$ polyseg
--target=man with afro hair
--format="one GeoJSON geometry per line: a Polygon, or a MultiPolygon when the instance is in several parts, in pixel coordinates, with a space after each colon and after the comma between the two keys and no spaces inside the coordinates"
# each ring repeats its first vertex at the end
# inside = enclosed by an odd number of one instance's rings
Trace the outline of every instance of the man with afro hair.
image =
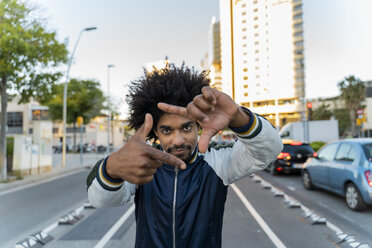
{"type": "Polygon", "coordinates": [[[225,93],[210,87],[205,73],[198,73],[184,66],[179,68],[171,65],[164,69],[146,73],[138,80],[131,83],[127,100],[129,107],[129,125],[137,131],[132,138],[121,148],[107,157],[97,162],[87,179],[88,194],[91,204],[96,207],[109,207],[121,205],[134,200],[136,224],[136,247],[221,247],[222,224],[228,185],[258,170],[264,169],[282,151],[282,142],[275,128],[265,119],[240,106],[225,93]],[[231,129],[236,135],[237,139],[232,143],[224,147],[208,146],[212,137],[225,128],[231,129]],[[148,144],[149,139],[161,143],[157,148],[148,144]],[[199,139],[199,129],[201,134],[199,139]]]}

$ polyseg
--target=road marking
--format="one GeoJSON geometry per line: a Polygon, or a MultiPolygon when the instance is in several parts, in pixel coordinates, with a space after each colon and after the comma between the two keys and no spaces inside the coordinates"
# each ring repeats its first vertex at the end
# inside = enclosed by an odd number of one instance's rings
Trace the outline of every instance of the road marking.
{"type": "Polygon", "coordinates": [[[282,242],[276,235],[263,219],[254,208],[248,200],[240,190],[235,184],[230,185],[241,200],[245,206],[252,216],[260,226],[265,232],[275,246],[279,248],[286,248],[286,247],[282,242]]]}
{"type": "Polygon", "coordinates": [[[96,245],[95,248],[103,248],[108,242],[112,237],[125,222],[135,210],[135,205],[133,204],[122,216],[110,229],[96,245]]]}
{"type": "MultiPolygon", "coordinates": [[[[75,174],[82,171],[83,170],[85,170],[85,168],[80,168],[82,169],[75,170],[71,172],[62,175],[54,176],[53,176],[44,180],[42,179],[39,181],[25,185],[24,185],[11,189],[1,192],[0,191],[0,196],[18,191],[31,187],[39,185],[45,183],[62,178],[70,175],[75,174]]],[[[37,180],[39,179],[34,179],[37,180]]]]}
{"type": "Polygon", "coordinates": [[[295,191],[296,189],[295,188],[291,186],[287,186],[290,190],[295,191]]]}

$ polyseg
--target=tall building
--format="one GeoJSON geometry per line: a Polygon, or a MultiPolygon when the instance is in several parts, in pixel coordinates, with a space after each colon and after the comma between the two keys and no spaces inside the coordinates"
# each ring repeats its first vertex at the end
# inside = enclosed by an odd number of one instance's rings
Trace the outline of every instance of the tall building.
{"type": "Polygon", "coordinates": [[[219,90],[223,91],[222,79],[221,70],[221,55],[220,32],[220,23],[216,21],[216,17],[212,17],[211,23],[209,31],[208,41],[209,51],[205,55],[201,63],[202,69],[209,71],[210,85],[215,88],[219,90]]]}
{"type": "Polygon", "coordinates": [[[222,77],[223,89],[237,102],[266,117],[273,125],[280,127],[286,122],[300,120],[304,107],[305,88],[304,79],[304,72],[302,0],[220,0],[221,55],[222,77]]]}

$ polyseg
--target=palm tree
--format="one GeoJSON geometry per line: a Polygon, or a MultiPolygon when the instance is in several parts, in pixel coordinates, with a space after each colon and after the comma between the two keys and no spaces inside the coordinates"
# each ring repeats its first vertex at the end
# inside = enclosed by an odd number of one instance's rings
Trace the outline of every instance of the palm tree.
{"type": "Polygon", "coordinates": [[[347,77],[346,77],[337,84],[341,92],[340,98],[344,101],[345,106],[349,111],[350,118],[351,122],[351,132],[354,136],[356,133],[356,113],[358,108],[365,107],[363,103],[366,97],[365,90],[365,82],[364,82],[352,75],[347,77]]]}

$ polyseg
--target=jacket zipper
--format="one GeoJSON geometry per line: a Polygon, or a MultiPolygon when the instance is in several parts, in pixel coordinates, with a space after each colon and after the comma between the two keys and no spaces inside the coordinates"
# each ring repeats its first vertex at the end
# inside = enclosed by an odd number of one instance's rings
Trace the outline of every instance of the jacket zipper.
{"type": "Polygon", "coordinates": [[[177,191],[178,172],[179,169],[176,166],[175,169],[175,174],[174,187],[173,204],[172,214],[173,218],[172,229],[173,227],[173,248],[176,248],[176,244],[175,229],[175,214],[177,191]]]}

